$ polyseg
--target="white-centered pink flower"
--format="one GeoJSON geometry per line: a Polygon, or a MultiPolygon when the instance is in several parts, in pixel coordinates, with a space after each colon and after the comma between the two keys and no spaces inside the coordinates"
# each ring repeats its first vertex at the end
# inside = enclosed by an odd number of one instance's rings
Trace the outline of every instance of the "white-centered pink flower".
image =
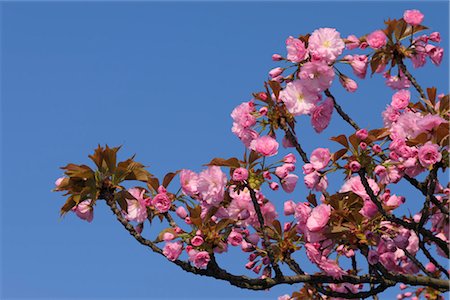
{"type": "Polygon", "coordinates": [[[314,108],[320,97],[317,93],[314,93],[309,90],[308,89],[305,82],[301,80],[295,80],[287,84],[285,89],[280,92],[280,98],[284,103],[288,111],[295,116],[307,114],[311,113],[314,108]]]}
{"type": "Polygon", "coordinates": [[[337,58],[342,52],[345,47],[345,44],[340,35],[340,33],[333,28],[321,28],[314,31],[311,35],[308,42],[308,49],[312,57],[317,60],[324,60],[328,62],[334,62],[337,58]]]}

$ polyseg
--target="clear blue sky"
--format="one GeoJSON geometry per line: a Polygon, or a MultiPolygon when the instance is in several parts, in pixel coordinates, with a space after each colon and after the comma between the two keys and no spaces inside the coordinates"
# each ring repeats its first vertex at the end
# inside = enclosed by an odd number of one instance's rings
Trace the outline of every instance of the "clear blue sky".
{"type": "MultiPolygon", "coordinates": [[[[336,27],[345,37],[349,34],[363,35],[381,27],[384,19],[401,17],[405,9],[418,8],[425,14],[425,24],[442,33],[443,45],[448,45],[448,2],[364,2],[207,3],[163,3],[151,2],[117,3],[59,3],[53,2],[31,3],[1,2],[1,136],[2,142],[1,207],[1,299],[24,298],[59,299],[76,297],[87,299],[144,297],[148,299],[173,298],[274,299],[279,295],[292,292],[296,287],[284,286],[261,292],[248,292],[231,286],[227,283],[186,273],[136,243],[122,228],[102,203],[96,206],[94,222],[89,224],[69,215],[61,221],[58,210],[64,201],[60,194],[51,193],[55,179],[62,174],[58,168],[69,162],[84,163],[97,144],[123,145],[122,159],[137,152],[137,159],[150,166],[149,170],[159,176],[176,169],[189,168],[197,171],[213,157],[241,156],[243,147],[231,132],[230,111],[241,102],[250,100],[251,92],[260,90],[269,70],[276,65],[271,60],[272,53],[285,53],[284,41],[287,36],[307,33],[319,27],[336,27]]],[[[339,102],[363,126],[381,126],[380,113],[393,95],[378,75],[374,80],[360,82],[360,91],[350,96],[337,84],[332,88],[339,102]]],[[[308,124],[298,131],[308,152],[320,145],[331,145],[326,138],[342,131],[351,131],[336,115],[330,126],[321,136],[314,135],[308,124]]],[[[424,86],[436,85],[441,92],[448,92],[448,51],[441,69],[429,64],[415,74],[424,86]]],[[[245,261],[236,250],[220,259],[239,274],[245,261]]],[[[270,194],[279,209],[288,198],[303,202],[306,192],[301,186],[292,196],[270,194]]],[[[405,193],[410,204],[418,195],[405,193]]],[[[309,122],[305,118],[299,121],[300,126],[309,122]]],[[[311,264],[303,259],[301,265],[311,264]]]]}

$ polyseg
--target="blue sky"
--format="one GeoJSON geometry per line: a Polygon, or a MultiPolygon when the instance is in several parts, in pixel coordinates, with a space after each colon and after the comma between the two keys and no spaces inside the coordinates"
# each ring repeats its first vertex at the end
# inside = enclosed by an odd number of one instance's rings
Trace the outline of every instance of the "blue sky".
{"type": "MultiPolygon", "coordinates": [[[[292,292],[297,287],[283,286],[260,292],[251,292],[232,287],[227,283],[188,274],[139,245],[123,230],[103,204],[97,205],[93,222],[89,224],[69,215],[63,219],[59,219],[59,209],[65,200],[59,194],[51,193],[55,179],[62,174],[58,168],[69,162],[84,163],[97,144],[122,145],[121,158],[134,154],[157,176],[182,168],[198,170],[213,157],[242,156],[243,146],[232,134],[230,112],[240,102],[249,100],[252,92],[260,90],[269,70],[277,65],[271,61],[272,53],[285,53],[284,41],[287,36],[306,33],[320,27],[335,27],[345,36],[351,34],[362,35],[382,27],[384,18],[400,18],[405,9],[418,8],[425,14],[425,25],[441,32],[443,45],[448,45],[448,2],[419,2],[258,2],[209,3],[205,2],[176,3],[141,2],[1,3],[1,166],[1,299],[23,298],[58,299],[139,298],[156,299],[169,298],[274,299],[279,295],[292,292]]],[[[359,92],[349,95],[336,83],[333,89],[338,101],[361,126],[374,128],[381,125],[380,113],[391,99],[392,91],[384,87],[382,78],[377,76],[372,80],[361,81],[359,92]]],[[[350,132],[350,128],[335,116],[329,128],[320,135],[314,134],[306,118],[299,120],[301,138],[308,152],[319,146],[332,146],[327,139],[341,131],[350,132]]],[[[446,52],[441,69],[429,64],[416,72],[418,81],[425,86],[435,85],[440,92],[448,92],[448,56],[446,52]]],[[[224,264],[240,274],[245,260],[237,250],[222,258],[224,264]]],[[[293,195],[268,194],[279,209],[287,198],[302,202],[307,191],[300,187],[293,195]]],[[[404,191],[412,203],[418,195],[404,191]]]]}

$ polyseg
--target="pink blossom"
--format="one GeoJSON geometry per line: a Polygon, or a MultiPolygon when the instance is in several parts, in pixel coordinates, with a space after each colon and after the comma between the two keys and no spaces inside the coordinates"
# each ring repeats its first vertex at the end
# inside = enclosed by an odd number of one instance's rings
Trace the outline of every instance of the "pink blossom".
{"type": "Polygon", "coordinates": [[[299,224],[302,225],[306,226],[307,220],[308,219],[310,214],[311,214],[312,209],[309,207],[309,203],[298,203],[295,208],[295,215],[294,215],[299,224]]]}
{"type": "Polygon", "coordinates": [[[361,129],[355,132],[356,136],[361,140],[365,140],[368,136],[368,132],[367,129],[361,129]]]}
{"type": "Polygon", "coordinates": [[[386,72],[384,75],[384,76],[386,79],[386,85],[391,88],[395,90],[405,89],[410,87],[411,84],[407,77],[401,72],[400,73],[398,76],[392,76],[386,72]]]}
{"type": "Polygon", "coordinates": [[[163,253],[169,260],[173,261],[177,259],[181,255],[182,251],[182,243],[180,242],[167,242],[164,247],[163,249],[163,253]]]}
{"type": "Polygon", "coordinates": [[[439,32],[432,32],[429,36],[429,40],[435,42],[440,43],[441,39],[441,36],[439,32]]]}
{"type": "Polygon", "coordinates": [[[258,138],[251,142],[250,146],[250,150],[251,149],[263,155],[264,156],[273,156],[277,154],[279,145],[277,141],[273,138],[269,136],[263,136],[258,138]]]}
{"type": "Polygon", "coordinates": [[[421,132],[421,128],[418,125],[418,121],[422,118],[421,114],[417,112],[415,113],[411,111],[406,111],[399,116],[396,122],[391,125],[390,131],[390,135],[392,139],[398,139],[413,138],[417,136],[421,132]]]}
{"type": "Polygon", "coordinates": [[[180,181],[183,193],[191,197],[195,197],[198,192],[197,190],[198,182],[198,174],[190,170],[184,169],[180,171],[180,181]]]}
{"type": "Polygon", "coordinates": [[[244,127],[248,127],[252,126],[256,123],[256,119],[253,115],[252,113],[255,112],[255,107],[253,103],[254,102],[244,102],[239,105],[232,111],[231,116],[232,117],[234,122],[244,127]]]}
{"type": "Polygon", "coordinates": [[[227,177],[222,171],[220,167],[216,166],[211,166],[199,174],[198,186],[198,190],[199,194],[201,200],[205,202],[209,205],[216,206],[223,200],[224,194],[224,189],[227,182],[227,177]]]}
{"type": "Polygon", "coordinates": [[[210,260],[210,256],[208,252],[206,251],[201,251],[191,250],[189,253],[188,251],[189,259],[192,263],[193,261],[194,266],[198,268],[206,268],[210,260]]]}
{"type": "Polygon", "coordinates": [[[424,118],[418,119],[416,123],[419,129],[419,132],[428,132],[436,128],[441,124],[446,122],[443,118],[438,115],[434,115],[428,114],[423,117],[424,118]]]}
{"type": "Polygon", "coordinates": [[[391,195],[393,196],[389,196],[384,202],[384,204],[392,209],[394,209],[398,207],[405,202],[405,198],[401,196],[391,195]]]}
{"type": "Polygon", "coordinates": [[[248,179],[248,170],[244,168],[238,168],[234,170],[233,175],[233,180],[236,181],[243,181],[248,179]]]}
{"type": "Polygon", "coordinates": [[[433,64],[437,65],[438,67],[441,63],[443,58],[444,50],[443,48],[429,45],[427,45],[426,50],[433,64]]]}
{"type": "Polygon", "coordinates": [[[384,124],[384,126],[389,127],[395,122],[397,121],[400,115],[400,112],[396,109],[390,105],[388,105],[384,111],[382,113],[383,120],[384,124]]]}
{"type": "Polygon", "coordinates": [[[291,200],[284,202],[284,215],[288,216],[289,215],[293,215],[295,212],[296,204],[291,200]]]}
{"type": "Polygon", "coordinates": [[[308,43],[308,49],[313,58],[317,60],[324,60],[328,62],[334,62],[337,58],[342,52],[345,46],[344,41],[340,38],[340,33],[333,28],[321,28],[314,31],[310,37],[308,43]]]}
{"type": "Polygon", "coordinates": [[[306,163],[302,168],[304,174],[309,174],[315,171],[315,170],[312,164],[310,163],[306,163]]]}
{"type": "Polygon", "coordinates": [[[424,18],[424,16],[419,10],[415,10],[406,10],[404,13],[403,18],[405,22],[413,26],[415,26],[421,24],[424,18]]]}
{"type": "Polygon", "coordinates": [[[425,267],[428,272],[434,273],[436,270],[436,266],[431,262],[429,262],[425,267]]]}
{"type": "Polygon", "coordinates": [[[382,150],[380,145],[376,144],[375,143],[372,147],[373,152],[377,154],[381,152],[382,150]]]}
{"type": "Polygon", "coordinates": [[[254,130],[250,128],[244,127],[239,124],[234,122],[232,127],[232,131],[243,143],[246,147],[249,147],[250,143],[259,136],[257,132],[254,130]]]}
{"type": "Polygon", "coordinates": [[[308,189],[312,189],[319,183],[320,179],[320,175],[318,172],[314,171],[314,172],[309,173],[304,176],[304,182],[306,186],[308,189]]]}
{"type": "Polygon", "coordinates": [[[281,182],[281,183],[283,190],[287,193],[292,193],[294,190],[296,186],[298,180],[298,176],[294,174],[290,174],[283,178],[281,182]]]}
{"type": "Polygon", "coordinates": [[[286,44],[287,52],[288,52],[287,59],[292,62],[297,63],[302,61],[307,58],[308,54],[305,45],[302,41],[291,36],[286,40],[286,44]]]}
{"type": "Polygon", "coordinates": [[[321,132],[326,128],[327,128],[330,122],[333,110],[333,104],[334,106],[333,100],[329,97],[324,100],[322,104],[316,106],[313,110],[311,116],[311,121],[312,125],[316,132],[320,133],[321,132]]]}
{"type": "Polygon", "coordinates": [[[314,93],[307,89],[306,83],[301,80],[295,80],[288,83],[285,89],[280,92],[280,98],[284,103],[288,111],[295,116],[311,113],[319,99],[319,95],[316,93],[314,93]]]}
{"type": "Polygon", "coordinates": [[[92,200],[90,199],[88,199],[81,202],[73,208],[76,214],[80,219],[88,221],[89,223],[92,222],[94,216],[93,211],[93,209],[91,205],[92,200]]]}
{"type": "Polygon", "coordinates": [[[227,239],[228,243],[232,245],[232,246],[236,246],[240,245],[243,239],[242,234],[234,230],[232,230],[227,239]]]}
{"type": "Polygon", "coordinates": [[[201,236],[197,235],[193,237],[190,241],[191,245],[197,247],[202,245],[204,241],[204,240],[201,236]]]}
{"type": "Polygon", "coordinates": [[[163,240],[166,241],[170,241],[174,239],[175,237],[175,235],[174,234],[169,232],[165,232],[162,237],[163,240]]]}
{"type": "Polygon", "coordinates": [[[442,155],[439,150],[439,146],[429,141],[424,145],[419,148],[418,154],[418,158],[421,165],[426,168],[442,160],[442,155]]]}
{"type": "Polygon", "coordinates": [[[354,92],[357,90],[358,86],[356,82],[352,79],[347,77],[341,76],[339,77],[341,85],[349,92],[354,92]]]}
{"type": "Polygon", "coordinates": [[[125,216],[127,220],[131,221],[135,221],[140,223],[147,219],[148,214],[147,213],[147,208],[150,204],[151,198],[144,198],[145,189],[132,188],[127,191],[136,199],[126,199],[127,205],[127,212],[125,216]]]}
{"type": "Polygon", "coordinates": [[[364,200],[364,204],[360,211],[359,212],[360,214],[369,219],[376,215],[377,211],[378,211],[376,205],[370,200],[364,200]]]}
{"type": "Polygon", "coordinates": [[[331,154],[328,148],[316,148],[311,154],[310,158],[310,162],[312,166],[315,170],[321,170],[325,168],[328,164],[331,158],[331,154]]]}
{"type": "Polygon", "coordinates": [[[327,274],[337,279],[342,278],[342,276],[347,274],[337,263],[335,260],[327,259],[322,258],[322,260],[318,266],[327,274]]]}
{"type": "Polygon", "coordinates": [[[272,224],[272,223],[278,216],[274,205],[270,202],[266,202],[261,208],[261,212],[262,212],[264,218],[265,224],[272,224]]]}
{"type": "Polygon", "coordinates": [[[352,50],[358,48],[360,43],[359,39],[354,35],[349,35],[347,38],[346,42],[346,46],[348,50],[352,50]]]}
{"type": "Polygon", "coordinates": [[[404,109],[408,106],[410,99],[410,91],[408,90],[400,90],[393,95],[392,98],[391,106],[396,109],[399,110],[404,109]]]}
{"type": "Polygon", "coordinates": [[[362,79],[364,79],[366,75],[368,66],[368,59],[367,55],[348,55],[343,58],[348,61],[353,70],[354,74],[358,77],[362,79]]]}
{"type": "Polygon", "coordinates": [[[332,67],[329,66],[326,62],[322,61],[312,61],[304,64],[301,68],[299,74],[299,78],[305,82],[305,87],[313,93],[318,93],[328,89],[331,85],[334,78],[335,73],[332,67]]]}
{"type": "Polygon", "coordinates": [[[378,49],[384,47],[386,44],[387,39],[385,33],[381,30],[377,30],[368,35],[366,39],[367,39],[367,42],[371,48],[376,49],[378,49]]]}
{"type": "Polygon", "coordinates": [[[281,179],[285,178],[289,173],[290,171],[289,165],[293,165],[291,164],[285,164],[281,166],[276,168],[275,173],[275,175],[281,179]]]}
{"type": "Polygon", "coordinates": [[[306,225],[309,230],[314,232],[322,230],[327,224],[329,220],[331,213],[331,206],[329,205],[321,204],[313,209],[307,221],[306,225]]]}
{"type": "Polygon", "coordinates": [[[187,216],[188,215],[187,212],[185,208],[181,206],[180,206],[176,209],[176,213],[180,218],[185,219],[187,216]]]}
{"type": "MultiPolygon", "coordinates": [[[[356,175],[357,176],[350,177],[344,184],[339,191],[340,193],[344,193],[350,191],[351,191],[366,200],[370,200],[370,198],[366,192],[366,191],[361,181],[361,180],[360,176],[356,175]]],[[[370,178],[367,179],[370,187],[375,195],[377,195],[378,194],[380,190],[378,186],[374,180],[370,178]]]]}
{"type": "Polygon", "coordinates": [[[168,196],[167,193],[159,193],[153,198],[152,203],[152,204],[158,212],[163,213],[167,212],[170,209],[171,205],[171,200],[168,196]]]}
{"type": "Polygon", "coordinates": [[[288,163],[295,164],[296,162],[296,158],[294,154],[290,153],[288,154],[283,158],[283,162],[288,163]]]}

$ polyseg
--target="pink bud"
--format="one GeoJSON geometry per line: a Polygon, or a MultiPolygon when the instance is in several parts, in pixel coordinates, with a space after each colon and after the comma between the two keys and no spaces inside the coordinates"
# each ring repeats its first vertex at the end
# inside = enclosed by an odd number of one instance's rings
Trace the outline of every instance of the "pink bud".
{"type": "Polygon", "coordinates": [[[283,227],[283,231],[288,231],[292,228],[292,224],[290,222],[286,222],[283,227]]]}
{"type": "Polygon", "coordinates": [[[403,290],[407,288],[408,286],[402,283],[401,285],[400,283],[400,289],[403,290]]]}
{"type": "Polygon", "coordinates": [[[345,78],[341,76],[340,78],[340,82],[343,87],[349,92],[354,92],[357,90],[358,86],[356,82],[353,79],[346,77],[345,78]]]}
{"type": "Polygon", "coordinates": [[[266,179],[271,180],[272,178],[271,174],[269,173],[271,172],[265,171],[263,173],[263,177],[266,179]]]}
{"type": "Polygon", "coordinates": [[[365,142],[361,142],[359,145],[362,150],[365,150],[367,148],[367,144],[365,142]]]}
{"type": "Polygon", "coordinates": [[[189,225],[193,224],[192,223],[192,222],[190,218],[191,217],[186,217],[185,219],[185,223],[189,225]]]}
{"type": "Polygon", "coordinates": [[[437,43],[440,43],[441,39],[440,33],[438,32],[434,32],[430,34],[429,37],[430,40],[437,43]]]}
{"type": "Polygon", "coordinates": [[[380,146],[381,145],[375,144],[372,146],[372,149],[376,154],[381,152],[382,150],[380,146]]]}
{"type": "Polygon", "coordinates": [[[187,212],[185,208],[181,206],[179,206],[176,210],[176,212],[177,216],[178,216],[183,219],[185,219],[187,216],[187,212]]]}
{"type": "Polygon", "coordinates": [[[267,96],[266,93],[262,92],[258,93],[258,98],[264,101],[267,100],[267,96]]]}
{"type": "Polygon", "coordinates": [[[260,115],[263,116],[267,115],[268,109],[268,108],[264,106],[265,107],[261,107],[259,110],[260,115]]]}
{"type": "Polygon", "coordinates": [[[283,60],[283,57],[281,55],[277,54],[273,54],[272,56],[272,60],[275,61],[279,61],[283,60]]]}
{"type": "Polygon", "coordinates": [[[55,184],[57,187],[61,184],[65,177],[62,177],[58,178],[55,182],[55,184]]]}
{"type": "Polygon", "coordinates": [[[436,271],[436,267],[433,263],[429,262],[425,267],[427,271],[431,272],[432,273],[436,271]]]}
{"type": "Polygon", "coordinates": [[[136,233],[137,231],[140,235],[142,233],[143,229],[143,223],[139,223],[139,224],[135,226],[136,233]]]}
{"type": "Polygon", "coordinates": [[[279,184],[275,182],[271,182],[269,185],[271,189],[275,191],[279,189],[279,184]]]}
{"type": "Polygon", "coordinates": [[[255,261],[252,261],[248,262],[245,266],[245,268],[250,269],[252,269],[256,263],[255,261]]]}
{"type": "Polygon", "coordinates": [[[283,73],[284,69],[280,67],[278,67],[273,69],[269,72],[269,76],[272,78],[273,78],[277,77],[283,73]]]}
{"type": "Polygon", "coordinates": [[[203,244],[204,241],[202,237],[200,236],[195,236],[191,239],[190,243],[194,246],[197,247],[203,244]]]}
{"type": "Polygon", "coordinates": [[[361,129],[356,132],[356,136],[361,140],[365,140],[368,136],[368,132],[367,129],[361,129]]]}
{"type": "Polygon", "coordinates": [[[165,232],[163,235],[163,237],[162,237],[164,241],[170,241],[174,239],[175,237],[175,235],[169,232],[165,232]]]}
{"type": "Polygon", "coordinates": [[[357,172],[359,171],[361,167],[360,163],[356,161],[351,161],[353,162],[350,162],[349,166],[351,171],[353,172],[357,172]]]}

